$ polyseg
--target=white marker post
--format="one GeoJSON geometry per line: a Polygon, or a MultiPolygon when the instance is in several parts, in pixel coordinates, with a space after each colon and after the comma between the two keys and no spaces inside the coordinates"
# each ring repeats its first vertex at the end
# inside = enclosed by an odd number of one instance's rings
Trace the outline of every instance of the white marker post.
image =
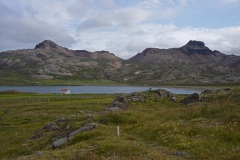
{"type": "Polygon", "coordinates": [[[120,130],[118,125],[117,128],[117,136],[120,137],[120,130]]]}

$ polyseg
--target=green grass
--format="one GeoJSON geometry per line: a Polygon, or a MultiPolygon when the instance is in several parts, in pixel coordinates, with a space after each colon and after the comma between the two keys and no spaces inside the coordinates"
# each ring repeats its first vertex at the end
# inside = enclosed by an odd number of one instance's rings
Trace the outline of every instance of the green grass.
{"type": "MultiPolygon", "coordinates": [[[[0,145],[4,147],[0,152],[0,157],[4,159],[26,159],[30,158],[35,159],[114,159],[121,160],[138,159],[142,160],[147,159],[231,159],[238,159],[240,155],[240,102],[237,97],[240,95],[240,88],[235,86],[235,89],[219,93],[209,94],[206,102],[197,103],[187,106],[180,105],[180,101],[187,95],[177,95],[177,102],[172,102],[167,99],[146,99],[144,103],[130,102],[128,109],[117,112],[107,113],[99,113],[109,106],[117,95],[95,94],[58,95],[46,94],[25,94],[12,92],[2,93],[0,96],[0,145]],[[89,132],[80,133],[74,136],[68,143],[57,149],[51,149],[51,143],[55,132],[49,132],[42,138],[32,140],[28,140],[46,124],[65,115],[68,121],[70,129],[77,129],[84,125],[84,121],[86,116],[86,111],[92,111],[93,118],[92,123],[97,123],[97,129],[89,132]],[[120,137],[117,137],[116,130],[116,126],[120,126],[120,137]],[[85,114],[78,114],[79,111],[85,111],[85,114]],[[180,152],[180,156],[175,154],[180,152]]],[[[150,94],[146,92],[143,94],[150,94]]]]}

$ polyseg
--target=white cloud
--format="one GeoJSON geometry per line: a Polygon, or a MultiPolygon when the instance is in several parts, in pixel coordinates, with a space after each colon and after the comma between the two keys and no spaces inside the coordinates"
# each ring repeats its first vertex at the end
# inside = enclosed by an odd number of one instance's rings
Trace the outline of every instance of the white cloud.
{"type": "Polygon", "coordinates": [[[113,29],[117,27],[130,29],[134,29],[139,22],[144,21],[148,14],[149,13],[141,9],[133,8],[122,8],[124,9],[119,9],[109,10],[105,12],[101,13],[85,19],[84,21],[80,23],[79,28],[78,26],[79,31],[91,30],[96,29],[113,29]]]}
{"type": "Polygon", "coordinates": [[[122,58],[126,59],[131,57],[149,47],[164,48],[171,48],[180,47],[186,44],[190,40],[197,40],[205,42],[206,46],[213,50],[218,50],[226,54],[236,54],[240,55],[240,39],[239,41],[240,33],[240,27],[235,27],[216,29],[196,28],[188,27],[180,28],[172,24],[168,24],[164,25],[152,23],[153,24],[144,24],[138,25],[138,31],[132,32],[125,32],[121,30],[113,31],[109,32],[105,30],[101,31],[85,31],[82,36],[82,40],[81,44],[75,46],[76,48],[84,44],[85,49],[93,51],[96,50],[107,50],[122,58]]]}
{"type": "MultiPolygon", "coordinates": [[[[185,13],[181,15],[193,14],[188,12],[189,7],[195,7],[200,5],[227,4],[231,7],[236,5],[240,0],[211,0],[212,3],[206,0],[201,3],[195,0],[138,0],[134,1],[120,0],[67,0],[67,2],[62,0],[50,0],[46,1],[38,0],[31,1],[27,0],[2,0],[0,3],[0,38],[1,42],[0,47],[0,51],[11,49],[33,47],[38,43],[45,39],[50,39],[63,46],[73,49],[83,49],[91,51],[100,50],[107,50],[122,58],[129,58],[148,47],[169,48],[184,46],[190,40],[197,40],[204,41],[207,46],[213,50],[218,50],[227,54],[236,54],[240,55],[239,39],[240,35],[240,27],[235,25],[235,27],[225,27],[213,29],[205,28],[194,28],[183,24],[189,20],[184,17],[179,16],[183,12],[185,13]],[[177,19],[177,26],[173,21],[177,19]],[[183,23],[180,27],[181,20],[183,23]]],[[[208,9],[214,7],[223,7],[224,5],[209,6],[203,13],[199,14],[202,17],[209,15],[208,9]]],[[[189,16],[189,18],[193,18],[192,22],[194,22],[194,18],[199,19],[199,17],[193,17],[189,16]]],[[[196,7],[197,13],[203,10],[196,7]]],[[[234,10],[234,15],[237,15],[238,11],[234,10]]],[[[191,8],[192,13],[195,8],[191,8]]]]}
{"type": "Polygon", "coordinates": [[[32,48],[38,43],[46,39],[51,39],[62,45],[66,45],[68,46],[73,43],[75,42],[75,40],[61,28],[52,26],[45,22],[40,21],[33,18],[23,17],[24,16],[20,13],[12,10],[6,6],[0,3],[0,9],[1,7],[0,16],[0,22],[1,20],[0,26],[1,44],[0,49],[1,51],[9,49],[17,49],[17,47],[23,48],[28,47],[32,48]]]}

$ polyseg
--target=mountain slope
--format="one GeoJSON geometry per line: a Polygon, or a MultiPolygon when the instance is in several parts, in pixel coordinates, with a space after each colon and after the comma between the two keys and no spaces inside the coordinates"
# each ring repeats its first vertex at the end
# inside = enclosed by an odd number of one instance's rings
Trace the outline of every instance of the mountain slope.
{"type": "Polygon", "coordinates": [[[0,52],[0,85],[24,85],[33,85],[37,81],[49,80],[44,85],[55,84],[60,81],[61,83],[75,85],[82,84],[87,81],[91,84],[96,81],[97,84],[103,80],[107,82],[112,81],[115,83],[139,85],[201,85],[234,84],[240,84],[240,56],[226,55],[218,51],[211,51],[203,42],[195,41],[190,41],[185,45],[179,48],[164,49],[152,48],[148,48],[127,60],[124,60],[107,51],[99,51],[91,52],[83,50],[70,50],[60,46],[50,40],[46,40],[36,45],[35,49],[28,49],[0,52]],[[71,81],[74,83],[69,83],[71,81]]]}

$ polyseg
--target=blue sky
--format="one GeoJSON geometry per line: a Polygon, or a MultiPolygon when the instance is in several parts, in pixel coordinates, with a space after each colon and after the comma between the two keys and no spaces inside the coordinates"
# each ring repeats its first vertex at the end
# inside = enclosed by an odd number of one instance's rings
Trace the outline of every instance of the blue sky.
{"type": "Polygon", "coordinates": [[[31,0],[1,0],[0,5],[0,51],[27,48],[33,48],[39,43],[46,39],[50,39],[60,45],[75,50],[86,50],[90,51],[105,50],[112,52],[117,56],[126,59],[131,57],[148,47],[165,48],[169,48],[180,47],[184,45],[190,40],[197,40],[205,42],[206,46],[213,50],[218,50],[226,54],[231,54],[240,55],[240,0],[141,0],[31,0]]]}

